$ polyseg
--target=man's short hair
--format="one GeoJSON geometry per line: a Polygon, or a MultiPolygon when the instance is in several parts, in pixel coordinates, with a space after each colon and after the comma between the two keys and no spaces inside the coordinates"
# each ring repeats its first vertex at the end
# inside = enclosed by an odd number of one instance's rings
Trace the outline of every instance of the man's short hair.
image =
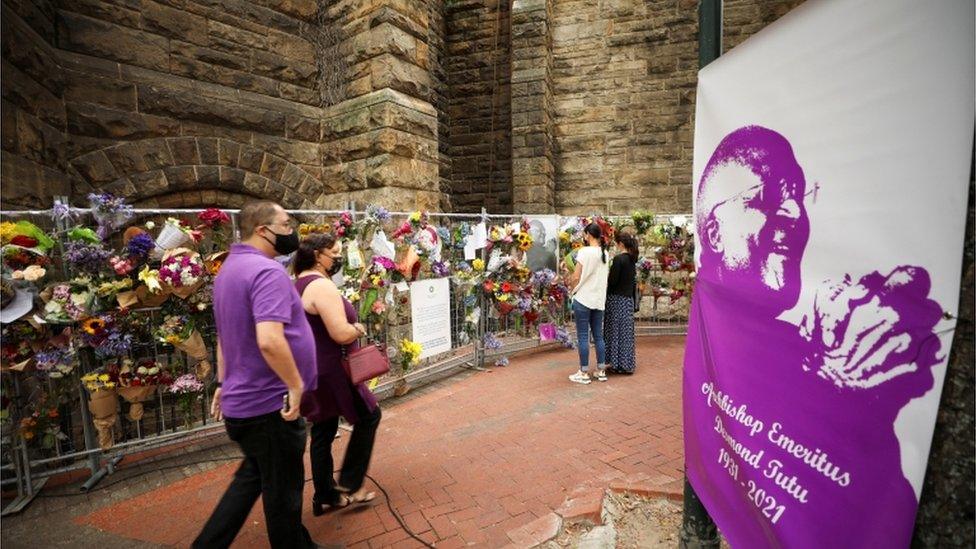
{"type": "Polygon", "coordinates": [[[249,238],[259,226],[268,225],[273,223],[277,210],[280,206],[272,201],[263,200],[261,201],[251,202],[245,205],[240,212],[239,225],[242,239],[249,238]]]}

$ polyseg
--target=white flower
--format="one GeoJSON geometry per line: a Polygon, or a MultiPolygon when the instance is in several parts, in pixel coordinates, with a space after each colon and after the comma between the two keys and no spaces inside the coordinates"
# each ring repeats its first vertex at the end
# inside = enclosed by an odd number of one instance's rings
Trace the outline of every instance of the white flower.
{"type": "Polygon", "coordinates": [[[680,215],[671,217],[671,221],[675,226],[682,227],[686,225],[688,221],[687,217],[682,215],[680,215]]]}
{"type": "Polygon", "coordinates": [[[206,308],[206,304],[202,303],[198,303],[196,307],[198,311],[204,311],[206,308]]]}
{"type": "Polygon", "coordinates": [[[158,366],[147,369],[147,373],[150,375],[155,375],[159,373],[160,369],[158,366]]]}
{"type": "Polygon", "coordinates": [[[141,375],[145,375],[148,373],[148,369],[146,367],[142,366],[138,368],[137,369],[137,373],[141,375]]]}
{"type": "Polygon", "coordinates": [[[155,228],[155,223],[152,221],[148,221],[145,225],[147,229],[149,229],[151,230],[155,228]]]}

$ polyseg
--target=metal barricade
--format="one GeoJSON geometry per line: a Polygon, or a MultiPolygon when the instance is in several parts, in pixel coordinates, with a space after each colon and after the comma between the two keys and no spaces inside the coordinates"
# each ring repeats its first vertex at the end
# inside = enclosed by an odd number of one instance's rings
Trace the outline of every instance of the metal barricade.
{"type": "MultiPolygon", "coordinates": [[[[221,434],[223,424],[212,422],[208,416],[215,372],[205,378],[205,387],[189,418],[179,412],[176,398],[159,386],[141,406],[144,412],[137,418],[131,414],[132,403],[119,399],[117,420],[111,428],[112,443],[108,449],[100,449],[88,404],[90,395],[80,378],[102,365],[89,348],[79,353],[79,365],[67,380],[56,381],[16,371],[2,372],[3,395],[11,401],[0,447],[0,480],[4,487],[16,486],[19,496],[4,508],[4,514],[20,511],[50,476],[87,467],[89,476],[82,486],[84,491],[112,472],[125,455],[158,446],[221,434]],[[25,419],[41,394],[58,393],[56,432],[52,444],[35,444],[16,434],[16,426],[25,419]],[[58,392],[53,386],[57,382],[63,386],[58,392]]],[[[372,387],[380,398],[391,395],[399,384],[417,384],[450,374],[460,368],[483,369],[505,355],[560,342],[541,340],[536,324],[521,322],[516,315],[501,314],[492,306],[484,292],[452,276],[450,306],[451,350],[424,360],[405,374],[397,365],[372,387]],[[489,333],[502,344],[486,349],[485,338],[489,333]]],[[[127,357],[133,360],[152,359],[172,371],[189,371],[197,360],[152,336],[150,328],[160,324],[165,312],[157,306],[132,311],[137,325],[146,327],[133,341],[127,357]]],[[[685,334],[689,295],[676,298],[645,295],[637,318],[637,335],[685,334]]],[[[519,223],[522,215],[492,215],[484,211],[480,214],[429,213],[431,225],[440,228],[442,259],[454,265],[466,260],[463,243],[457,241],[457,235],[464,234],[463,225],[519,223]]],[[[369,326],[368,339],[386,344],[395,364],[400,340],[412,338],[409,294],[401,289],[394,290],[393,305],[397,314],[388,315],[382,324],[369,326]]],[[[345,210],[294,210],[289,212],[298,222],[313,225],[332,225],[345,213],[355,220],[368,213],[348,204],[345,210]]],[[[144,226],[148,220],[160,224],[172,216],[193,224],[200,210],[172,209],[136,209],[132,221],[144,226]]],[[[50,210],[1,212],[5,218],[27,219],[46,231],[66,230],[65,222],[54,223],[50,210]]],[[[196,326],[205,341],[211,363],[215,366],[216,330],[211,315],[199,315],[196,326]]],[[[551,323],[573,331],[568,299],[561,307],[547,310],[539,322],[551,323]]],[[[60,260],[63,242],[53,251],[54,270],[72,268],[60,260]]],[[[407,219],[408,212],[392,212],[388,227],[395,227],[407,219]]],[[[224,210],[231,217],[231,240],[237,239],[237,210],[224,210]]],[[[572,218],[546,215],[559,227],[572,218]]],[[[555,237],[556,259],[568,252],[555,237]]],[[[483,247],[476,254],[485,263],[490,259],[483,247]]],[[[74,209],[76,216],[89,216],[88,210],[74,209]]],[[[652,276],[669,276],[662,269],[652,276]]],[[[63,279],[71,273],[54,272],[63,279]]]]}

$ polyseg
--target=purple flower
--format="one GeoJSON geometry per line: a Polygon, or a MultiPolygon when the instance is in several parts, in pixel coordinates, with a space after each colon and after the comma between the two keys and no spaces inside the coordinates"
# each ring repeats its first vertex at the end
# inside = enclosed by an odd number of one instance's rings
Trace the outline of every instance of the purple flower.
{"type": "Polygon", "coordinates": [[[448,266],[445,262],[439,261],[434,261],[431,266],[431,270],[435,277],[440,278],[446,277],[450,275],[450,270],[448,266]]]}
{"type": "Polygon", "coordinates": [[[127,246],[128,255],[142,259],[148,257],[149,254],[155,247],[154,239],[148,234],[142,233],[133,237],[129,242],[127,246]]]}
{"type": "Polygon", "coordinates": [[[503,343],[497,338],[493,332],[489,332],[484,335],[483,340],[484,348],[487,350],[496,350],[502,347],[503,343]]]}
{"type": "Polygon", "coordinates": [[[556,340],[560,342],[565,348],[570,349],[574,348],[575,344],[572,340],[567,329],[560,326],[556,330],[556,340]]]}
{"type": "Polygon", "coordinates": [[[199,381],[194,374],[185,374],[178,377],[167,389],[168,392],[176,394],[187,394],[200,392],[204,389],[202,382],[199,381]]]}
{"type": "Polygon", "coordinates": [[[457,269],[460,272],[467,273],[472,271],[472,267],[466,262],[462,262],[458,264],[457,269]]]}
{"type": "Polygon", "coordinates": [[[541,288],[551,285],[556,278],[556,273],[549,269],[543,269],[532,274],[530,281],[531,285],[541,288]]]}
{"type": "Polygon", "coordinates": [[[390,220],[391,216],[388,210],[380,206],[370,205],[366,207],[366,215],[374,218],[377,222],[381,224],[385,223],[390,220]]]}
{"type": "Polygon", "coordinates": [[[131,206],[127,205],[124,199],[115,196],[109,193],[90,193],[88,197],[92,209],[92,213],[98,225],[97,233],[104,239],[113,230],[120,228],[132,215],[132,210],[131,206]]]}
{"type": "Polygon", "coordinates": [[[64,203],[59,200],[55,200],[52,210],[52,218],[56,221],[71,221],[74,215],[69,204],[64,203]]]}
{"type": "Polygon", "coordinates": [[[396,269],[396,265],[393,260],[383,256],[374,256],[373,261],[378,264],[382,267],[387,270],[392,270],[396,269]]]}
{"type": "Polygon", "coordinates": [[[532,299],[527,296],[523,295],[518,298],[517,305],[518,310],[523,313],[532,310],[532,299]]]}
{"type": "Polygon", "coordinates": [[[128,333],[122,333],[113,330],[108,333],[103,341],[96,347],[95,352],[99,358],[105,358],[122,356],[127,355],[131,348],[132,335],[128,333]]]}
{"type": "Polygon", "coordinates": [[[64,261],[80,271],[91,274],[97,274],[102,270],[108,267],[108,259],[112,255],[110,251],[103,248],[102,244],[93,244],[85,242],[75,241],[67,243],[63,257],[64,261]]]}

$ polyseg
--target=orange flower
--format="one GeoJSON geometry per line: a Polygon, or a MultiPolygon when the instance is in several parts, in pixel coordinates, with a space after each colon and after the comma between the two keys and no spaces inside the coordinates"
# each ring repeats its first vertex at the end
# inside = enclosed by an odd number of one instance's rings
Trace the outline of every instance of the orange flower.
{"type": "Polygon", "coordinates": [[[105,322],[100,319],[93,317],[91,317],[82,322],[82,329],[87,333],[91,335],[96,335],[100,333],[105,327],[105,322]]]}

